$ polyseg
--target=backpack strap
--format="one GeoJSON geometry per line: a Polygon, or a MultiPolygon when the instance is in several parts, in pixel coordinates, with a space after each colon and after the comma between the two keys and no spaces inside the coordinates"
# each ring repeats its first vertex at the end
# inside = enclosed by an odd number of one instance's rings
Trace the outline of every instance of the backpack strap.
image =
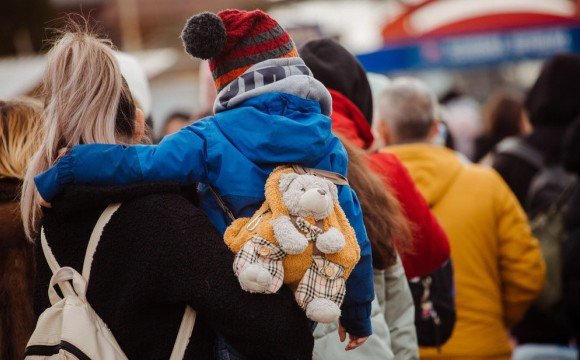
{"type": "Polygon", "coordinates": [[[526,144],[521,138],[510,137],[503,140],[495,146],[495,150],[496,154],[506,154],[514,156],[522,160],[531,165],[537,169],[540,169],[544,167],[544,160],[543,154],[531,146],[526,144]]]}
{"type": "Polygon", "coordinates": [[[208,185],[209,188],[216,201],[221,209],[232,222],[236,220],[236,219],[234,215],[229,208],[228,208],[223,199],[215,189],[210,185],[208,185]]]}
{"type": "Polygon", "coordinates": [[[342,175],[338,173],[330,171],[322,170],[311,168],[307,168],[293,163],[292,168],[297,174],[302,175],[306,174],[320,177],[332,182],[336,185],[344,185],[348,186],[349,184],[348,179],[342,175]]]}
{"type": "Polygon", "coordinates": [[[182,360],[184,356],[195,325],[196,315],[196,311],[188,305],[186,307],[173,349],[169,360],[182,360]]]}
{"type": "Polygon", "coordinates": [[[47,241],[44,229],[42,226],[41,231],[41,244],[44,256],[53,274],[57,272],[60,268],[60,266],[57,261],[53,254],[51,249],[47,241]]]}
{"type": "MultiPolygon", "coordinates": [[[[112,216],[122,204],[110,204],[103,212],[99,218],[92,232],[88,243],[83,265],[82,276],[88,285],[93,257],[105,226],[109,221],[112,216]]],[[[47,241],[43,227],[41,230],[41,243],[43,252],[49,266],[53,274],[56,274],[61,268],[52,251],[47,241]]],[[[71,285],[67,280],[59,283],[63,291],[71,293],[73,289],[71,285]]]]}
{"type": "MultiPolygon", "coordinates": [[[[297,174],[302,175],[307,174],[316,176],[321,177],[325,179],[330,181],[336,185],[349,185],[348,179],[339,173],[311,168],[307,168],[293,163],[292,168],[297,174]]],[[[221,209],[232,222],[236,220],[236,218],[232,212],[227,206],[224,200],[214,188],[209,184],[208,187],[216,201],[218,205],[221,209]]]]}
{"type": "Polygon", "coordinates": [[[83,264],[82,275],[88,284],[90,276],[91,268],[94,255],[103,232],[104,228],[110,220],[114,213],[118,210],[121,205],[120,202],[116,204],[110,204],[103,212],[100,216],[91,234],[87,247],[83,264]]]}
{"type": "MultiPolygon", "coordinates": [[[[57,273],[61,268],[54,255],[47,241],[45,233],[44,228],[41,228],[41,244],[43,253],[51,271],[53,275],[57,273]]],[[[60,286],[63,292],[72,293],[73,291],[72,285],[68,282],[61,282],[60,286]]]]}
{"type": "Polygon", "coordinates": [[[557,212],[568,204],[573,193],[576,188],[578,180],[576,178],[572,177],[555,200],[550,206],[548,211],[553,214],[557,212]]]}
{"type": "MultiPolygon", "coordinates": [[[[88,285],[94,255],[103,232],[104,228],[121,205],[120,203],[109,205],[103,212],[99,218],[91,234],[85,255],[82,272],[82,276],[88,285]]],[[[171,355],[169,360],[179,360],[183,359],[186,350],[195,325],[196,313],[188,304],[185,310],[171,355]]],[[[44,231],[44,227],[41,230],[41,242],[44,255],[53,274],[57,273],[61,269],[49,246],[44,231]]],[[[64,287],[72,292],[72,287],[69,281],[63,281],[58,284],[64,287]]]]}
{"type": "MultiPolygon", "coordinates": [[[[90,275],[93,258],[104,229],[104,228],[121,205],[120,203],[109,205],[103,212],[99,218],[92,232],[86,252],[83,267],[82,276],[88,283],[90,275]]],[[[185,309],[185,310],[171,355],[169,360],[179,360],[183,359],[186,350],[195,325],[196,313],[188,304],[185,309]]]]}

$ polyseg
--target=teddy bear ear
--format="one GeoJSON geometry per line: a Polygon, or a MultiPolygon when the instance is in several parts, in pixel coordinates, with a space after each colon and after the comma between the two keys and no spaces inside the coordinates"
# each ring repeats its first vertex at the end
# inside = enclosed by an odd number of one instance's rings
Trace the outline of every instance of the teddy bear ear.
{"type": "Polygon", "coordinates": [[[286,174],[282,174],[280,178],[279,188],[281,193],[283,193],[287,191],[290,185],[299,175],[295,173],[290,173],[286,174]]]}
{"type": "Polygon", "coordinates": [[[327,185],[331,195],[334,201],[338,202],[338,191],[337,186],[333,183],[329,181],[327,181],[327,185]]]}

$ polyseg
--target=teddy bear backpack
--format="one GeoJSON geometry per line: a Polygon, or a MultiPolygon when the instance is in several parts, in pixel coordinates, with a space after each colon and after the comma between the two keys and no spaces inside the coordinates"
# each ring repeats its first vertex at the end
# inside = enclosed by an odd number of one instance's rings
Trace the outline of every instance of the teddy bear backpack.
{"type": "Polygon", "coordinates": [[[360,258],[360,249],[353,229],[350,225],[338,201],[338,185],[348,185],[347,179],[337,173],[288,165],[277,167],[269,176],[265,185],[265,201],[252,217],[236,219],[216,192],[212,190],[220,206],[233,221],[224,234],[224,239],[229,248],[236,254],[233,267],[242,288],[248,292],[270,294],[276,293],[284,283],[294,291],[297,302],[304,310],[310,319],[317,322],[328,323],[336,321],[340,315],[340,308],[346,293],[345,281],[360,258]]]}
{"type": "MultiPolygon", "coordinates": [[[[92,233],[88,244],[81,274],[71,267],[60,267],[49,246],[43,228],[41,232],[41,243],[44,254],[53,274],[49,284],[48,294],[51,306],[40,315],[35,329],[27,345],[24,356],[26,360],[39,359],[63,359],[96,360],[100,359],[115,360],[127,359],[112,333],[103,321],[96,313],[87,301],[86,293],[93,257],[104,228],[121,204],[113,204],[106,208],[98,220],[92,233]],[[62,297],[54,289],[58,285],[61,291],[62,297]]],[[[196,312],[187,305],[170,359],[174,360],[183,359],[195,322],[196,312]]]]}

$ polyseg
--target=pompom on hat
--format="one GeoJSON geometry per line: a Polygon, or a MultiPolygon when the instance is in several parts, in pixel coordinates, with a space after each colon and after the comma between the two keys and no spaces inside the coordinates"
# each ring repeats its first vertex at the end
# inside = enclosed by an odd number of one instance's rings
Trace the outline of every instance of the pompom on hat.
{"type": "Polygon", "coordinates": [[[181,35],[185,49],[193,58],[208,59],[210,68],[218,92],[253,65],[269,59],[281,58],[298,56],[298,52],[289,34],[272,18],[267,14],[259,10],[250,11],[236,10],[223,10],[216,14],[205,12],[195,15],[188,20],[181,35]]]}

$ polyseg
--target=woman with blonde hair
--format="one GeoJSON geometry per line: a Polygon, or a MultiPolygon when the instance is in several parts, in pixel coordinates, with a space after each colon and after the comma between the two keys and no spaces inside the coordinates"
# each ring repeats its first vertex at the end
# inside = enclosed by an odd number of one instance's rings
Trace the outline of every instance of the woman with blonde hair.
{"type": "MultiPolygon", "coordinates": [[[[186,352],[186,359],[224,358],[238,352],[252,359],[311,359],[313,343],[309,322],[294,300],[291,292],[284,287],[278,296],[262,296],[250,294],[242,290],[231,269],[233,256],[207,218],[196,205],[195,194],[173,183],[144,183],[104,188],[73,186],[52,201],[52,207],[41,212],[33,178],[53,164],[62,150],[80,144],[100,143],[111,144],[135,144],[141,142],[144,132],[144,115],[137,107],[120,72],[109,41],[100,39],[82,31],[66,32],[50,51],[43,85],[46,92],[45,118],[45,135],[26,175],[22,199],[22,216],[29,236],[39,242],[38,232],[41,225],[54,255],[61,266],[70,266],[80,272],[91,232],[104,209],[115,203],[121,204],[105,227],[94,256],[87,296],[89,303],[108,326],[129,359],[154,359],[169,358],[186,304],[197,310],[197,321],[186,352]]],[[[35,309],[38,314],[50,306],[47,294],[51,273],[41,246],[37,246],[36,260],[35,309]]]]}
{"type": "Polygon", "coordinates": [[[41,140],[41,116],[42,110],[40,104],[31,99],[0,101],[0,358],[8,360],[23,358],[24,348],[34,326],[34,317],[32,304],[33,254],[33,247],[26,239],[19,211],[18,200],[19,192],[28,162],[36,150],[41,140]]]}

